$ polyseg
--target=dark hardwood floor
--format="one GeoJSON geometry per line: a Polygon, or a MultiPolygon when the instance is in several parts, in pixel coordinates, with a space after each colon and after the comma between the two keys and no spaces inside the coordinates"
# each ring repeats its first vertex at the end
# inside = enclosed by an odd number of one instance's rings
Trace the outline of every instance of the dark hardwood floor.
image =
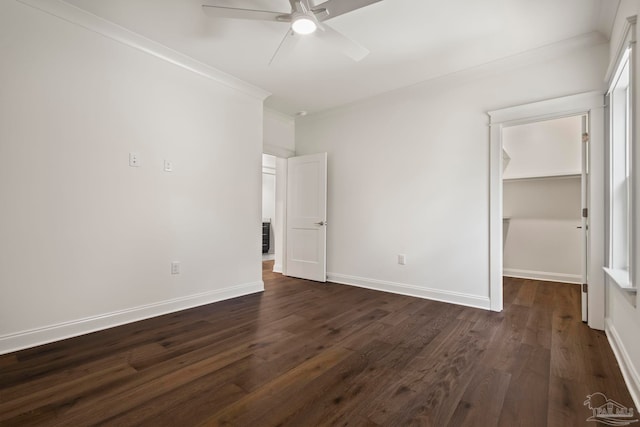
{"type": "Polygon", "coordinates": [[[580,321],[579,286],[517,279],[505,279],[505,311],[497,313],[335,284],[323,285],[270,273],[270,261],[264,271],[266,292],[192,309],[11,354],[0,356],[0,425],[37,425],[190,426],[194,425],[287,426],[345,425],[362,426],[584,426],[591,412],[582,404],[589,393],[600,392],[628,407],[633,404],[604,333],[590,329],[580,321]]]}

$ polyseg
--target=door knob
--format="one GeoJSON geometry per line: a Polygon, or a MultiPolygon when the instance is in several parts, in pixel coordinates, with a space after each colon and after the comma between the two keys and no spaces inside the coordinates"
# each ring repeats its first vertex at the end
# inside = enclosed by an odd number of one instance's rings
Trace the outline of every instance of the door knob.
{"type": "Polygon", "coordinates": [[[321,222],[317,222],[314,224],[321,226],[327,225],[326,221],[319,221],[321,222]]]}

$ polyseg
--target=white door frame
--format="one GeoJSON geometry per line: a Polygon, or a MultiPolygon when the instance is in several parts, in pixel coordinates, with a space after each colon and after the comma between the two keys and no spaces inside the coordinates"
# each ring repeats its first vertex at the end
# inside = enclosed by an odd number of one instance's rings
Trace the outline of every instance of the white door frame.
{"type": "Polygon", "coordinates": [[[279,273],[286,274],[286,202],[287,164],[287,158],[295,156],[295,152],[291,150],[268,144],[263,144],[263,153],[276,156],[276,215],[274,227],[275,251],[275,258],[273,271],[279,273]]]}
{"type": "Polygon", "coordinates": [[[488,112],[490,119],[490,162],[489,185],[489,290],[490,306],[492,311],[501,311],[503,307],[503,283],[502,198],[502,131],[504,127],[562,117],[589,114],[590,133],[589,196],[589,205],[590,239],[587,254],[589,261],[589,291],[588,296],[589,308],[588,325],[596,329],[604,329],[604,274],[602,268],[604,264],[604,227],[604,193],[605,173],[604,130],[604,91],[593,91],[488,112]]]}
{"type": "MultiPolygon", "coordinates": [[[[589,131],[589,115],[582,115],[581,118],[581,175],[581,187],[580,191],[581,197],[581,213],[580,211],[582,233],[581,240],[582,244],[581,263],[581,283],[584,284],[588,283],[589,271],[588,273],[589,261],[588,255],[589,233],[589,218],[584,216],[584,210],[589,208],[589,131]]],[[[581,320],[588,323],[588,295],[583,289],[581,301],[581,320]]]]}

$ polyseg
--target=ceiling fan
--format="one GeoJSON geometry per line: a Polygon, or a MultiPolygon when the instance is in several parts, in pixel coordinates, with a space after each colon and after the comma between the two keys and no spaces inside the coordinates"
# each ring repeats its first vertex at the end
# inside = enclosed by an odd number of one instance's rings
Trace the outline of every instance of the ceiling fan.
{"type": "Polygon", "coordinates": [[[288,13],[273,11],[239,8],[218,5],[206,4],[202,5],[203,10],[209,17],[222,18],[269,21],[287,23],[290,27],[271,58],[269,66],[280,52],[292,50],[299,38],[312,34],[335,49],[356,61],[363,59],[369,52],[365,47],[325,24],[324,22],[330,19],[367,6],[383,0],[327,0],[316,5],[312,0],[289,0],[292,10],[288,13]]]}

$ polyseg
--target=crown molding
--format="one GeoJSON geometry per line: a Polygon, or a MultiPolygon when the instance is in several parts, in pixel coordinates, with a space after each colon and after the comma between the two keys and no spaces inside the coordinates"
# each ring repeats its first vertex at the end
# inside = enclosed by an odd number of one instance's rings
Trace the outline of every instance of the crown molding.
{"type": "Polygon", "coordinates": [[[258,87],[245,82],[237,78],[143,36],[61,0],[15,0],[18,2],[66,21],[153,56],[226,86],[263,101],[270,93],[258,87]]]}
{"type": "Polygon", "coordinates": [[[615,55],[609,66],[605,75],[605,80],[608,84],[610,88],[613,75],[615,70],[617,70],[625,51],[629,48],[634,46],[636,42],[635,28],[637,21],[637,15],[632,15],[634,16],[626,17],[619,41],[615,49],[615,55]]]}
{"type": "Polygon", "coordinates": [[[605,44],[609,41],[601,33],[594,31],[584,34],[566,39],[550,44],[490,60],[484,63],[454,71],[405,86],[384,92],[348,103],[322,110],[311,112],[306,116],[297,118],[300,122],[310,121],[322,117],[346,110],[357,108],[368,103],[418,90],[442,89],[444,87],[454,87],[469,81],[491,76],[530,65],[563,57],[580,50],[605,44]]]}

